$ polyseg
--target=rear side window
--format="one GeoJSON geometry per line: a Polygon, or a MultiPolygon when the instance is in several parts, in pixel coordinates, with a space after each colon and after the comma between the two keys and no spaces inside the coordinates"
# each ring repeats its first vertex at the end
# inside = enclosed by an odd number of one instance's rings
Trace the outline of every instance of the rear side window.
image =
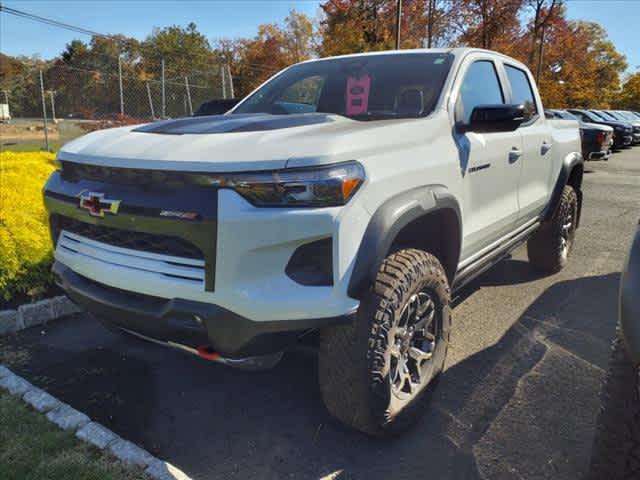
{"type": "Polygon", "coordinates": [[[524,105],[525,113],[525,118],[529,119],[533,117],[538,113],[533,90],[529,81],[527,74],[522,70],[509,65],[505,65],[505,68],[512,92],[513,103],[524,105]]]}
{"type": "Polygon", "coordinates": [[[472,112],[475,107],[481,105],[504,104],[504,97],[493,61],[477,61],[471,65],[467,71],[461,88],[459,101],[462,101],[463,111],[463,119],[464,123],[468,123],[472,112]]]}

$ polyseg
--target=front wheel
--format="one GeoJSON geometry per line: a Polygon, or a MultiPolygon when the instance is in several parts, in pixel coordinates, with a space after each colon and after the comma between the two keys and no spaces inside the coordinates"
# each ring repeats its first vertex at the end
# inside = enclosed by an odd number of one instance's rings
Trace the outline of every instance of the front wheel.
{"type": "Polygon", "coordinates": [[[422,398],[428,386],[432,384],[443,368],[448,346],[450,325],[450,291],[446,273],[436,257],[426,252],[413,249],[405,249],[388,256],[378,271],[373,287],[363,298],[353,325],[331,328],[320,333],[319,379],[322,397],[329,412],[346,425],[372,435],[386,435],[400,432],[415,423],[423,405],[422,398]]]}

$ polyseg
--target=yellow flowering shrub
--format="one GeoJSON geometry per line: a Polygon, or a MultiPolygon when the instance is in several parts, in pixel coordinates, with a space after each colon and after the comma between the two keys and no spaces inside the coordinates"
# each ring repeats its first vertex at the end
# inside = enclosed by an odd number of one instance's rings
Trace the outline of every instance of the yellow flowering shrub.
{"type": "Polygon", "coordinates": [[[42,293],[51,285],[50,268],[52,260],[52,253],[46,213],[42,197],[42,188],[48,177],[55,168],[54,154],[42,152],[22,152],[0,151],[0,300],[8,301],[20,293],[34,297],[42,293]]]}

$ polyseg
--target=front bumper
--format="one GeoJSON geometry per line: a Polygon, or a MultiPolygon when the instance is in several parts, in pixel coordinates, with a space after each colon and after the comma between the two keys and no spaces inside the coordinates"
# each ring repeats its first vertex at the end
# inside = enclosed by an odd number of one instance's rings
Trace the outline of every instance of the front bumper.
{"type": "Polygon", "coordinates": [[[615,134],[614,139],[614,147],[618,148],[621,147],[629,146],[633,144],[633,138],[632,134],[628,134],[624,133],[626,134],[615,134]]]}
{"type": "Polygon", "coordinates": [[[178,298],[168,299],[138,294],[104,285],[78,274],[59,262],[55,262],[53,268],[55,281],[73,301],[102,321],[121,328],[132,331],[161,342],[171,342],[194,348],[208,345],[225,358],[240,358],[264,355],[280,351],[296,341],[300,335],[310,330],[336,325],[347,324],[353,320],[353,314],[326,318],[272,321],[252,321],[217,305],[178,298]]]}

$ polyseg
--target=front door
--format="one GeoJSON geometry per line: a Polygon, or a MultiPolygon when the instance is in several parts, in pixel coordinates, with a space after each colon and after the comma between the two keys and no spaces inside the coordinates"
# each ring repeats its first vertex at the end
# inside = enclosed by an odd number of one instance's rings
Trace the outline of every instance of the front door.
{"type": "MultiPolygon", "coordinates": [[[[518,195],[518,182],[520,173],[519,158],[522,154],[522,140],[518,131],[483,133],[467,132],[463,134],[455,134],[461,158],[461,171],[463,178],[463,211],[465,228],[461,260],[468,259],[513,230],[519,214],[518,195]]],[[[457,121],[468,122],[473,108],[479,105],[505,104],[505,95],[493,60],[480,57],[469,61],[466,66],[462,65],[463,75],[456,102],[456,111],[457,121]]]]}

